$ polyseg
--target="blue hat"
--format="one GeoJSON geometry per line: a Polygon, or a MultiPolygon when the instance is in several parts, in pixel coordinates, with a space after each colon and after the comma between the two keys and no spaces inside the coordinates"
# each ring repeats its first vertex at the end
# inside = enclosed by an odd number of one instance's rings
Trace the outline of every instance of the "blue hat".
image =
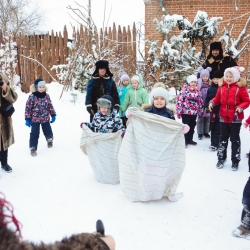
{"type": "MultiPolygon", "coordinates": [[[[34,82],[34,86],[36,90],[38,87],[38,83],[40,82],[44,82],[45,83],[43,79],[41,78],[37,78],[34,82]]],[[[42,86],[41,84],[40,86],[42,86]]]]}

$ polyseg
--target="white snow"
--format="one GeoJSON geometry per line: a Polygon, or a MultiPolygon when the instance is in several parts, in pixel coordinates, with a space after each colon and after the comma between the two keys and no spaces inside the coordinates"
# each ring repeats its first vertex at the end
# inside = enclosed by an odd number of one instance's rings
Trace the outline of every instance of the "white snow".
{"type": "MultiPolygon", "coordinates": [[[[79,148],[81,130],[79,126],[81,121],[88,121],[89,117],[85,109],[84,100],[84,94],[79,93],[75,105],[71,102],[72,98],[71,92],[66,92],[59,101],[59,97],[63,87],[57,83],[53,83],[48,86],[51,98],[57,113],[57,118],[52,127],[54,135],[54,144],[53,148],[48,149],[42,131],[40,137],[37,157],[31,157],[28,146],[30,129],[24,125],[24,113],[25,105],[28,95],[18,91],[19,97],[15,105],[16,111],[13,116],[16,143],[9,148],[9,164],[13,169],[13,173],[6,173],[0,169],[0,190],[13,205],[15,214],[23,226],[22,233],[25,240],[37,242],[43,241],[47,243],[59,240],[74,233],[89,232],[95,231],[95,223],[97,219],[102,219],[105,225],[107,234],[111,234],[115,239],[118,250],[134,249],[139,250],[165,249],[182,250],[209,250],[213,249],[222,250],[249,249],[249,241],[233,237],[230,233],[240,224],[242,191],[249,176],[246,154],[250,148],[249,142],[250,132],[242,127],[241,133],[242,145],[242,158],[238,172],[231,171],[230,164],[230,151],[228,150],[229,160],[223,169],[218,170],[215,166],[217,160],[216,152],[210,152],[208,148],[210,144],[208,139],[197,141],[197,133],[194,138],[199,144],[194,147],[190,146],[186,150],[187,163],[180,184],[178,191],[183,192],[185,196],[177,202],[171,202],[166,199],[149,202],[132,202],[123,194],[119,185],[107,185],[99,183],[95,180],[94,175],[87,158],[79,148]]],[[[247,118],[250,113],[249,109],[245,112],[247,118]]]]}

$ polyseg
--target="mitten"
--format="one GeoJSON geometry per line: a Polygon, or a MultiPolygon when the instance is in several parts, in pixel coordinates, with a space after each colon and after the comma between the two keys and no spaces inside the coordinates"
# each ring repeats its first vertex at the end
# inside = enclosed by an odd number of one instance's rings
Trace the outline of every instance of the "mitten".
{"type": "Polygon", "coordinates": [[[49,123],[54,123],[56,119],[56,116],[52,116],[51,118],[51,122],[49,123]]]}
{"type": "Polygon", "coordinates": [[[124,129],[121,134],[122,139],[123,138],[125,134],[126,131],[124,129]]]}
{"type": "Polygon", "coordinates": [[[210,111],[208,107],[206,108],[205,109],[205,113],[210,113],[210,111]]]}
{"type": "Polygon", "coordinates": [[[80,128],[82,128],[85,123],[83,122],[81,123],[80,124],[80,128]]]}
{"type": "Polygon", "coordinates": [[[246,128],[250,125],[246,122],[243,122],[242,125],[246,128]]]}
{"type": "Polygon", "coordinates": [[[183,130],[183,134],[184,134],[188,133],[190,129],[189,125],[185,124],[184,125],[183,130]]]}
{"type": "Polygon", "coordinates": [[[236,111],[232,118],[232,121],[235,122],[236,121],[238,117],[238,113],[236,111]]]}
{"type": "Polygon", "coordinates": [[[87,108],[86,108],[88,112],[91,116],[92,113],[94,116],[94,111],[93,111],[91,106],[87,106],[87,108]]]}
{"type": "Polygon", "coordinates": [[[25,125],[29,127],[31,126],[31,121],[32,120],[28,119],[26,120],[25,121],[25,125]]]}
{"type": "Polygon", "coordinates": [[[181,119],[181,114],[177,113],[177,118],[180,119],[181,119]]]}
{"type": "Polygon", "coordinates": [[[118,104],[115,104],[113,108],[116,109],[117,113],[119,112],[119,108],[120,108],[118,104]]]}
{"type": "Polygon", "coordinates": [[[133,115],[128,111],[126,111],[126,117],[128,118],[133,115]]]}

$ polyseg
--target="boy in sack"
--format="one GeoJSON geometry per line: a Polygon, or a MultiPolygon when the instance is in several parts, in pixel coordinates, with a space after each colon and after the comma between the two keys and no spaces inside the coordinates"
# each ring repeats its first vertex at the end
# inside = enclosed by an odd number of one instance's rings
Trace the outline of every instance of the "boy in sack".
{"type": "Polygon", "coordinates": [[[49,149],[53,146],[53,134],[50,123],[55,122],[56,118],[56,113],[52,103],[50,97],[47,93],[47,89],[45,81],[41,78],[37,78],[34,82],[30,87],[30,92],[32,92],[28,99],[26,103],[25,114],[25,126],[31,127],[31,131],[30,136],[29,145],[31,152],[31,156],[37,156],[37,150],[38,142],[40,131],[40,124],[41,126],[49,149]],[[49,120],[51,115],[51,121],[49,120]]]}
{"type": "Polygon", "coordinates": [[[218,150],[217,154],[218,160],[216,167],[219,169],[223,167],[225,162],[227,158],[227,152],[228,140],[230,137],[231,145],[231,159],[232,163],[231,167],[233,171],[237,171],[239,163],[241,159],[241,149],[240,130],[244,116],[244,109],[248,108],[249,104],[249,95],[247,91],[246,84],[246,80],[240,77],[240,73],[244,71],[244,68],[236,66],[237,67],[227,68],[224,73],[224,79],[222,78],[219,83],[219,88],[215,97],[211,100],[209,104],[209,109],[211,113],[213,108],[213,107],[220,104],[220,138],[218,150]]]}
{"type": "Polygon", "coordinates": [[[122,130],[123,131],[122,136],[123,137],[125,132],[125,128],[122,123],[122,121],[119,117],[115,108],[113,108],[114,104],[113,98],[109,95],[105,95],[98,99],[96,105],[97,103],[98,112],[96,113],[95,114],[91,123],[85,122],[87,123],[81,123],[80,125],[81,129],[83,125],[84,124],[90,128],[93,132],[98,133],[114,133],[118,131],[118,130],[122,130]]]}

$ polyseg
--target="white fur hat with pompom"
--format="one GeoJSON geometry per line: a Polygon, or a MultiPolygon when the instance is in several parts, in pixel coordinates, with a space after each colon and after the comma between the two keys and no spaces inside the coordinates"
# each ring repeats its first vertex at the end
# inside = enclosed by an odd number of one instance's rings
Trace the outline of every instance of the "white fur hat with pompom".
{"type": "Polygon", "coordinates": [[[228,72],[232,73],[234,77],[234,81],[237,82],[238,82],[241,76],[240,74],[246,69],[244,67],[234,66],[236,67],[227,68],[224,73],[224,77],[226,77],[226,73],[228,72]]]}

